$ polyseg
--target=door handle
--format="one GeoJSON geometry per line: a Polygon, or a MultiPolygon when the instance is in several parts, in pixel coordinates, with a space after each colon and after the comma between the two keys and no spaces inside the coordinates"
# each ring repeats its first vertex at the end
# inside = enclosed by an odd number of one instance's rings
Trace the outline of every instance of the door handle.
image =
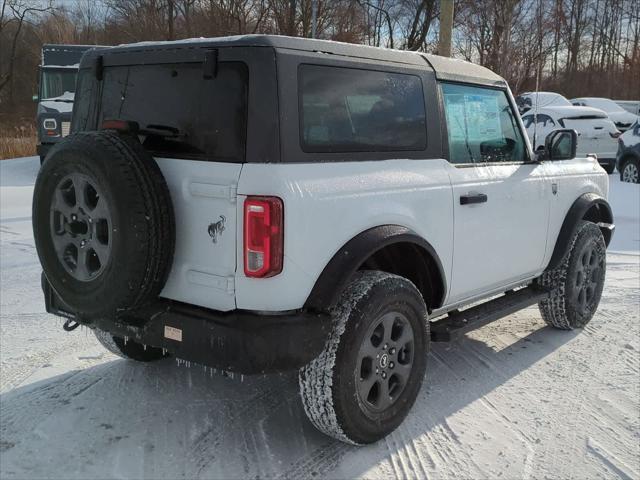
{"type": "Polygon", "coordinates": [[[471,194],[461,195],[460,198],[460,204],[463,205],[483,203],[487,202],[488,198],[486,194],[478,193],[469,193],[471,194]]]}

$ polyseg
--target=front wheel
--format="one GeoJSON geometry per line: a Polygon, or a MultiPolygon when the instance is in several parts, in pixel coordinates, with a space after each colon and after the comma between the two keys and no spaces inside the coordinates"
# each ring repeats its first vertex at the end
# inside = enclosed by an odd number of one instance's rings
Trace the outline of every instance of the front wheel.
{"type": "Polygon", "coordinates": [[[122,338],[101,330],[95,329],[94,332],[97,339],[101,345],[114,354],[123,358],[144,362],[148,362],[158,360],[166,356],[162,349],[143,345],[134,341],[126,340],[122,338]]]}
{"type": "Polygon", "coordinates": [[[306,414],[314,425],[322,432],[339,440],[353,444],[368,444],[383,438],[397,428],[407,415],[416,399],[424,376],[429,342],[427,312],[423,297],[412,282],[399,276],[377,271],[359,271],[345,289],[333,312],[333,329],[323,352],[299,373],[300,390],[306,414]]]}
{"type": "Polygon", "coordinates": [[[542,286],[550,289],[550,298],[539,303],[539,307],[542,317],[548,325],[559,329],[570,330],[584,327],[592,318],[599,304],[603,289],[606,271],[606,248],[603,236],[598,226],[591,222],[582,221],[573,237],[571,247],[557,268],[547,271],[538,279],[538,283],[542,286]]]}

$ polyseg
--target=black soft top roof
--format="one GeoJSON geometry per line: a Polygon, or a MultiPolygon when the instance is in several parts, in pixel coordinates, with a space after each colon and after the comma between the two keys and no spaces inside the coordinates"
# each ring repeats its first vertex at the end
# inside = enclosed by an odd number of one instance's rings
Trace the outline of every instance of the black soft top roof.
{"type": "Polygon", "coordinates": [[[466,61],[417,52],[397,50],[331,41],[274,35],[241,35],[235,36],[208,38],[197,38],[174,41],[142,42],[97,49],[88,53],[84,58],[82,67],[88,67],[87,62],[100,54],[106,58],[113,55],[151,52],[184,50],[186,55],[192,57],[195,50],[225,47],[271,47],[277,49],[297,50],[312,53],[316,53],[326,59],[326,53],[343,56],[431,68],[439,79],[502,86],[507,84],[502,78],[488,69],[466,61]]]}

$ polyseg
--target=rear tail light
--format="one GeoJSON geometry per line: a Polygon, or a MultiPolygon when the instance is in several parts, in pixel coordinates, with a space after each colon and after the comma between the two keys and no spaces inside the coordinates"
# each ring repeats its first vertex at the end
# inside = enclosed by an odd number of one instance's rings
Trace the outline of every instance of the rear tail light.
{"type": "Polygon", "coordinates": [[[274,276],[282,272],[283,262],[283,230],[284,226],[283,213],[283,201],[276,197],[257,196],[253,197],[247,197],[244,203],[244,272],[247,277],[261,278],[274,276]]]}
{"type": "Polygon", "coordinates": [[[610,136],[615,139],[616,138],[621,137],[619,136],[623,133],[619,131],[615,131],[617,132],[609,132],[610,136]]]}

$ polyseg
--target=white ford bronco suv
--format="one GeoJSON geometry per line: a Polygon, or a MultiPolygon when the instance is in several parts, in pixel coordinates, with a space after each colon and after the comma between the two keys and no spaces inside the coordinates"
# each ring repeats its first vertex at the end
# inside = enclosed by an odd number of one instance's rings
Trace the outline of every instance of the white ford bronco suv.
{"type": "Polygon", "coordinates": [[[607,199],[608,177],[595,158],[575,158],[576,132],[567,129],[551,132],[543,149],[534,156],[507,83],[489,70],[466,62],[423,54],[314,40],[271,36],[245,36],[160,43],[142,43],[89,51],[81,61],[71,134],[50,150],[38,175],[33,201],[33,228],[42,270],[47,311],[66,318],[65,329],[88,325],[106,348],[124,357],[148,362],[169,355],[229,372],[260,374],[298,369],[302,402],[311,422],[325,433],[348,443],[365,444],[379,440],[400,425],[417,397],[425,373],[430,341],[441,341],[537,303],[546,323],[561,330],[583,327],[594,315],[604,286],[606,250],[615,226],[607,199]]]}

